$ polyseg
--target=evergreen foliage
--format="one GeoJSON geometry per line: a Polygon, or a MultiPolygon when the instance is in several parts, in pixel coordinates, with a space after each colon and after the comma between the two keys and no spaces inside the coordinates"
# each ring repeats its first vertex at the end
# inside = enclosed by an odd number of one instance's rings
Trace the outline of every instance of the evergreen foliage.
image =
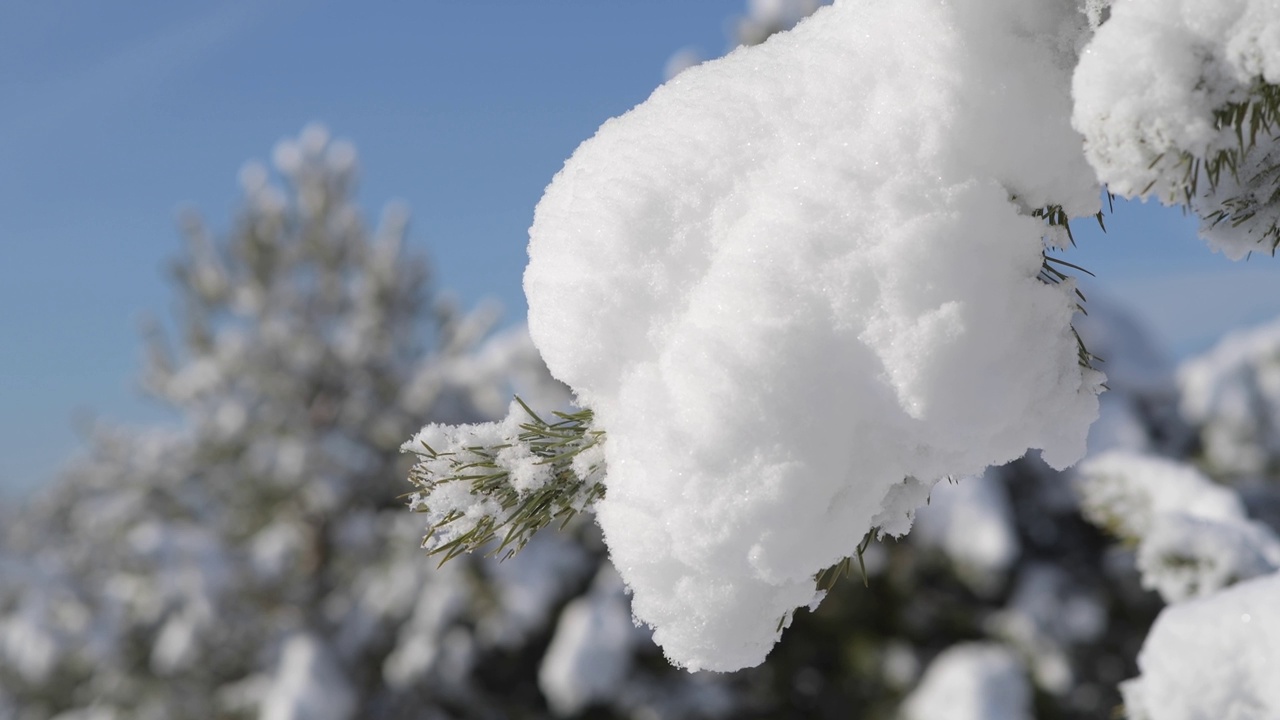
{"type": "Polygon", "coordinates": [[[1280,87],[1258,78],[1250,85],[1245,99],[1226,103],[1213,112],[1215,130],[1234,130],[1236,144],[1198,157],[1184,150],[1178,161],[1185,169],[1182,203],[1198,212],[1210,228],[1224,223],[1234,228],[1246,227],[1262,249],[1273,255],[1280,244],[1280,159],[1274,151],[1280,132],[1280,87]],[[1223,197],[1216,197],[1225,174],[1229,174],[1233,182],[1232,192],[1223,197]],[[1207,183],[1207,191],[1201,194],[1201,182],[1207,183]]]}
{"type": "MultiPolygon", "coordinates": [[[[533,676],[512,699],[486,694],[527,642],[546,638],[512,618],[549,611],[539,606],[512,607],[506,586],[470,562],[433,573],[413,547],[418,531],[402,500],[408,466],[397,446],[425,418],[451,422],[481,420],[500,412],[513,375],[534,379],[524,390],[542,401],[562,395],[522,333],[487,340],[492,313],[461,313],[433,289],[426,263],[406,248],[407,215],[392,206],[375,230],[367,227],[355,202],[357,165],[353,149],[314,126],[277,147],[274,161],[286,184],[274,183],[265,167],[250,163],[241,174],[245,201],[229,233],[222,238],[189,212],[182,225],[188,251],[173,267],[181,307],[176,334],[152,324],[143,387],[176,413],[178,425],[170,429],[94,428],[90,445],[53,486],[4,527],[0,574],[0,718],[101,717],[156,719],[266,717],[421,717],[460,707],[492,718],[509,702],[537,702],[533,676]],[[449,650],[439,645],[450,631],[458,637],[449,650]],[[472,636],[475,625],[488,626],[489,637],[472,636]]],[[[543,602],[554,604],[572,590],[584,561],[581,551],[545,565],[563,579],[543,602]]]]}
{"type": "Polygon", "coordinates": [[[447,483],[464,483],[471,494],[494,500],[500,509],[496,515],[486,515],[464,530],[454,533],[451,526],[464,519],[461,511],[450,511],[429,526],[425,543],[431,554],[442,554],[441,562],[496,544],[491,553],[507,560],[525,547],[536,532],[555,523],[561,530],[581,512],[588,510],[604,493],[602,460],[588,465],[581,473],[575,469],[575,460],[604,441],[604,432],[591,429],[593,414],[589,409],[572,412],[553,411],[554,422],[546,422],[517,396],[516,402],[527,417],[519,426],[521,432],[509,443],[485,446],[467,446],[452,452],[438,452],[424,441],[405,445],[423,458],[411,471],[409,478],[421,491],[412,494],[410,508],[420,512],[430,512],[429,497],[436,488],[447,483]],[[550,480],[534,490],[521,492],[512,485],[509,469],[500,462],[501,453],[517,444],[529,456],[550,469],[550,480]],[[438,541],[442,535],[449,535],[448,541],[438,541]]]}

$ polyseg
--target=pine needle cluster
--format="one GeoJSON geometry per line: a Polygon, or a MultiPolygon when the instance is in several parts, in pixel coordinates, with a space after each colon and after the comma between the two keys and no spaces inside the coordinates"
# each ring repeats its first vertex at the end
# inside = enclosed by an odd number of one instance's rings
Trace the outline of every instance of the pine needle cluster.
{"type": "Polygon", "coordinates": [[[604,463],[602,449],[605,433],[592,427],[593,413],[588,408],[574,412],[553,412],[553,421],[547,422],[517,396],[516,401],[528,417],[518,425],[519,434],[507,442],[495,444],[480,443],[439,450],[420,440],[404,448],[419,455],[420,461],[411,469],[410,480],[420,489],[410,495],[412,510],[429,514],[430,520],[424,545],[431,555],[441,555],[441,564],[462,554],[488,549],[488,553],[506,559],[520,552],[537,531],[555,523],[562,528],[575,517],[593,506],[604,494],[604,463]],[[513,482],[512,469],[503,451],[517,448],[520,456],[536,458],[536,464],[549,472],[546,481],[530,489],[513,482]],[[459,483],[467,489],[467,501],[459,504],[450,494],[437,492],[459,483]]]}
{"type": "MultiPolygon", "coordinates": [[[[1042,264],[1038,277],[1043,283],[1056,285],[1075,280],[1064,268],[1081,272],[1090,276],[1095,276],[1092,272],[1083,267],[1050,255],[1045,250],[1042,254],[1042,264]]],[[[1047,227],[1064,234],[1072,247],[1076,246],[1069,222],[1070,218],[1060,205],[1052,204],[1031,211],[1031,217],[1043,219],[1047,227]]],[[[1090,352],[1076,329],[1072,325],[1071,330],[1077,344],[1078,362],[1083,369],[1096,370],[1096,364],[1102,360],[1090,352]]],[[[1071,288],[1077,298],[1076,307],[1077,311],[1084,315],[1088,314],[1085,307],[1086,297],[1078,287],[1071,288]]],[[[1103,214],[1101,210],[1094,216],[1102,230],[1106,230],[1103,214]]]]}
{"type": "MultiPolygon", "coordinates": [[[[1234,134],[1234,143],[1210,149],[1200,156],[1186,149],[1179,151],[1175,166],[1181,173],[1181,181],[1175,185],[1174,196],[1167,199],[1199,214],[1208,230],[1225,226],[1249,234],[1272,255],[1280,245],[1280,159],[1273,150],[1280,130],[1280,87],[1258,78],[1254,81],[1243,99],[1225,103],[1213,112],[1213,126],[1219,133],[1234,134]]],[[[1166,157],[1163,153],[1152,160],[1151,167],[1158,165],[1166,157]]],[[[1153,180],[1140,194],[1145,195],[1157,181],[1153,180]]]]}

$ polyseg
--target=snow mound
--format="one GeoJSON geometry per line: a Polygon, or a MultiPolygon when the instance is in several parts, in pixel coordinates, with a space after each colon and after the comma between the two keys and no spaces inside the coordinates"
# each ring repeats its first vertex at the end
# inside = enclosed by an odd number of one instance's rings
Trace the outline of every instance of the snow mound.
{"type": "Polygon", "coordinates": [[[814,574],[851,554],[868,530],[902,533],[938,478],[976,474],[1039,447],[1050,464],[1064,467],[1082,455],[1101,375],[1080,369],[1070,323],[1075,310],[1072,285],[1040,282],[1043,224],[1030,211],[1056,203],[1073,217],[1097,210],[1098,188],[1070,124],[1069,74],[1086,20],[1069,2],[866,0],[838,3],[761,45],[688,69],[580,147],[548,188],[535,213],[525,282],[532,335],[554,376],[570,385],[606,433],[607,495],[596,508],[613,560],[633,594],[633,610],[673,662],[694,669],[731,670],[760,663],[795,610],[815,601],[814,574]]]}

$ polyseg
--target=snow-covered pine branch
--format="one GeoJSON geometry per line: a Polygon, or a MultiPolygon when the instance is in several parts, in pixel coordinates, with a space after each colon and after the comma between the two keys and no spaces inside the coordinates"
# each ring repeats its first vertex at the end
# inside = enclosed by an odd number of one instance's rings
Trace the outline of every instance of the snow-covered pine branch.
{"type": "Polygon", "coordinates": [[[1275,382],[1280,336],[1273,324],[1232,334],[1211,351],[1184,363],[1177,374],[1181,392],[1180,410],[1198,436],[1193,465],[1136,453],[1110,452],[1081,464],[1076,484],[1088,517],[1134,545],[1133,561],[1145,587],[1157,590],[1169,605],[1159,614],[1137,657],[1139,676],[1121,685],[1126,716],[1138,720],[1177,720],[1207,717],[1272,717],[1280,708],[1272,662],[1280,637],[1273,610],[1280,590],[1280,520],[1275,468],[1280,466],[1280,422],[1280,385],[1275,382]]]}
{"type": "Polygon", "coordinates": [[[760,662],[794,609],[815,603],[815,575],[853,554],[871,528],[901,535],[934,481],[949,475],[969,475],[1039,447],[1054,464],[1067,465],[1080,455],[1102,376],[1081,367],[1071,324],[1077,301],[1072,283],[1042,283],[1044,221],[1026,209],[1060,206],[1070,218],[1098,212],[1098,189],[1068,121],[1070,72],[1085,17],[1065,5],[1015,13],[999,2],[956,8],[916,4],[836,4],[763,44],[686,71],[581,147],[548,189],[535,215],[526,280],[532,333],[554,374],[571,385],[607,435],[605,495],[595,506],[615,563],[633,591],[633,608],[675,663],[726,670],[760,662]],[[1034,73],[994,98],[986,76],[1007,71],[1010,56],[1034,73]],[[995,42],[965,43],[965,32],[991,34],[995,42]]]}
{"type": "Polygon", "coordinates": [[[1167,205],[1183,205],[1201,218],[1200,234],[1217,250],[1236,260],[1254,251],[1273,253],[1280,242],[1280,115],[1280,20],[1272,3],[1256,0],[1128,0],[1117,3],[1084,52],[1075,74],[1073,122],[1085,138],[1085,154],[1111,192],[1126,197],[1154,198],[1167,205]]]}
{"type": "Polygon", "coordinates": [[[1123,452],[1110,452],[1085,462],[1079,469],[1079,484],[1085,516],[1136,547],[1136,566],[1142,576],[1143,586],[1157,591],[1170,603],[1215,593],[1226,586],[1280,569],[1280,539],[1265,525],[1249,518],[1238,495],[1229,488],[1212,482],[1193,467],[1169,460],[1123,452]]]}
{"type": "Polygon", "coordinates": [[[604,493],[594,505],[614,562],[633,595],[633,610],[676,665],[725,671],[760,663],[795,610],[821,601],[814,577],[853,554],[867,533],[903,535],[939,478],[975,474],[1035,449],[1056,468],[1079,460],[1104,380],[1072,326],[1079,292],[1045,248],[1062,248],[1071,219],[1098,216],[1101,189],[1184,204],[1205,218],[1203,232],[1214,246],[1235,257],[1273,247],[1275,85],[1280,79],[1280,20],[1272,4],[1255,0],[965,1],[837,2],[765,43],[683,71],[631,112],[608,122],[577,150],[548,188],[535,213],[525,282],[533,337],[554,375],[571,386],[604,441],[604,493]]]}
{"type": "Polygon", "coordinates": [[[409,478],[420,489],[410,496],[410,508],[427,516],[428,531],[423,545],[433,554],[442,554],[442,563],[460,554],[491,547],[493,553],[508,558],[523,548],[537,531],[553,523],[562,527],[579,513],[589,510],[604,492],[603,432],[591,429],[592,413],[588,409],[572,413],[554,411],[549,423],[517,397],[504,421],[456,426],[440,424],[427,425],[401,449],[419,456],[409,478]]]}
{"type": "Polygon", "coordinates": [[[242,171],[242,208],[224,235],[188,215],[183,228],[188,244],[175,272],[180,312],[174,333],[151,332],[145,387],[177,415],[176,428],[147,430],[97,426],[85,451],[52,485],[0,525],[0,718],[310,718],[338,720],[452,715],[459,706],[486,717],[510,717],[537,688],[535,672],[514,683],[499,662],[529,644],[595,569],[596,558],[568,538],[549,534],[526,552],[525,576],[460,560],[440,569],[421,561],[418,520],[403,511],[405,460],[398,447],[423,419],[470,423],[500,416],[516,387],[536,406],[566,402],[564,388],[550,379],[522,327],[490,336],[492,312],[462,313],[432,289],[425,262],[407,242],[407,214],[392,208],[375,227],[365,224],[356,196],[357,160],[351,146],[313,125],[276,146],[275,173],[255,162],[242,171]],[[500,676],[505,693],[488,693],[500,676]]]}

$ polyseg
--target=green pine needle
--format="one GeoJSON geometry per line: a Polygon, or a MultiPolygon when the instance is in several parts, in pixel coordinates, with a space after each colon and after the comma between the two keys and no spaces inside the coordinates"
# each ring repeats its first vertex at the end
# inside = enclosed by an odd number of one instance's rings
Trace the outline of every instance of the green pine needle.
{"type": "MultiPolygon", "coordinates": [[[[1234,131],[1235,144],[1214,150],[1202,157],[1186,151],[1179,152],[1174,167],[1182,170],[1181,181],[1166,200],[1192,210],[1201,205],[1199,213],[1209,228],[1224,224],[1238,228],[1257,219],[1266,210],[1275,217],[1280,217],[1280,163],[1280,158],[1262,157],[1261,169],[1242,176],[1242,172],[1257,158],[1259,138],[1274,140],[1280,135],[1280,87],[1260,79],[1255,80],[1244,100],[1224,104],[1213,112],[1214,129],[1234,131]],[[1227,176],[1241,189],[1230,197],[1219,199],[1213,197],[1227,176]],[[1202,195],[1202,182],[1208,187],[1202,195]]],[[[1258,241],[1273,255],[1280,246],[1280,223],[1272,220],[1252,230],[1258,241]]],[[[1152,162],[1153,168],[1166,157],[1163,153],[1152,162]]],[[[1154,184],[1154,180],[1141,194],[1146,194],[1154,184]]]]}
{"type": "MultiPolygon", "coordinates": [[[[1091,276],[1095,274],[1076,264],[1051,256],[1046,252],[1042,252],[1042,264],[1038,279],[1047,284],[1056,285],[1073,278],[1057,266],[1068,268],[1091,276]]],[[[1032,211],[1030,216],[1044,219],[1047,225],[1064,228],[1073,246],[1075,242],[1070,229],[1069,218],[1061,205],[1049,205],[1032,211]]],[[[1101,363],[1102,359],[1089,352],[1082,338],[1073,326],[1071,330],[1077,344],[1078,362],[1083,369],[1096,370],[1095,363],[1101,363]]],[[[1079,301],[1075,306],[1081,314],[1088,315],[1085,306],[1087,300],[1080,288],[1074,288],[1074,292],[1079,301]]],[[[1098,212],[1095,217],[1105,232],[1102,212],[1098,212]]]]}
{"type": "MultiPolygon", "coordinates": [[[[430,461],[448,458],[449,474],[433,475],[427,462],[418,463],[411,471],[410,479],[418,488],[415,495],[424,500],[440,485],[453,482],[468,483],[472,494],[494,501],[501,508],[498,514],[484,516],[449,540],[432,546],[433,539],[450,536],[454,524],[465,519],[459,512],[450,513],[429,527],[423,546],[430,546],[429,555],[442,555],[441,564],[460,555],[489,547],[488,554],[509,558],[522,550],[536,532],[554,523],[563,528],[579,513],[592,507],[605,493],[599,464],[589,467],[583,479],[573,468],[574,461],[580,454],[604,441],[605,433],[591,428],[593,414],[590,409],[571,413],[555,412],[552,422],[545,421],[517,396],[516,399],[530,419],[521,425],[517,441],[552,469],[552,479],[540,488],[521,493],[512,485],[508,471],[497,463],[498,452],[512,445],[468,447],[456,453],[439,453],[424,443],[418,452],[430,461]]],[[[430,512],[428,505],[420,503],[413,508],[419,512],[430,512]]]]}

